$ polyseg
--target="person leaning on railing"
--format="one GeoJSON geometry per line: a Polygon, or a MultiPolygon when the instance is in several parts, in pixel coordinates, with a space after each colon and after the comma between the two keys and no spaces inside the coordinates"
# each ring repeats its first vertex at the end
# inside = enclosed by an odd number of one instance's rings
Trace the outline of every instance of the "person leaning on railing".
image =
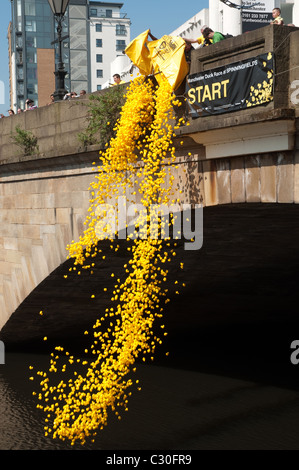
{"type": "Polygon", "coordinates": [[[25,103],[25,109],[24,111],[32,110],[38,108],[36,107],[38,106],[34,105],[34,101],[31,99],[27,99],[25,103]]]}
{"type": "Polygon", "coordinates": [[[205,25],[201,28],[201,36],[195,39],[193,39],[183,38],[186,43],[196,43],[202,46],[205,40],[204,36],[203,35],[203,31],[209,26],[205,25]]]}
{"type": "Polygon", "coordinates": [[[272,10],[272,14],[273,20],[270,24],[283,25],[284,23],[284,21],[282,17],[281,16],[281,12],[280,8],[275,8],[272,10]]]}
{"type": "Polygon", "coordinates": [[[204,27],[201,30],[202,34],[203,35],[196,39],[191,39],[183,38],[187,44],[190,43],[197,43],[201,45],[202,45],[202,47],[219,42],[220,41],[226,39],[224,35],[219,32],[215,32],[210,28],[206,26],[202,26],[204,27]]]}
{"type": "Polygon", "coordinates": [[[222,33],[218,32],[214,32],[211,28],[207,27],[203,32],[203,36],[205,40],[206,41],[210,41],[211,44],[214,44],[223,40],[226,39],[224,35],[222,33]]]}

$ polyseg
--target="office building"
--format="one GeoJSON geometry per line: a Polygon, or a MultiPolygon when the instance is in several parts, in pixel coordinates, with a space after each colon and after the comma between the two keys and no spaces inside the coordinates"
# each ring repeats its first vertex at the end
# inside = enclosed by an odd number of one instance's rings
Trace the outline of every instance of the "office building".
{"type": "MultiPolygon", "coordinates": [[[[62,39],[63,60],[67,74],[65,81],[66,90],[79,93],[81,89],[91,92],[101,89],[104,82],[111,81],[110,70],[110,64],[123,50],[130,39],[130,21],[121,10],[123,3],[107,2],[101,2],[86,0],[70,0],[63,23],[62,39]]],[[[57,37],[55,20],[47,0],[11,0],[12,18],[8,33],[10,61],[10,93],[11,105],[12,109],[25,108],[25,102],[27,98],[33,99],[36,105],[41,106],[46,105],[50,100],[50,95],[55,89],[55,65],[58,61],[58,44],[52,44],[57,37]]]]}
{"type": "Polygon", "coordinates": [[[116,70],[111,72],[111,63],[118,57],[124,57],[123,52],[130,41],[130,19],[126,17],[126,13],[121,12],[122,3],[90,2],[90,8],[89,12],[90,18],[90,54],[91,74],[90,78],[92,91],[100,90],[112,81],[112,74],[119,72],[116,70]]]}

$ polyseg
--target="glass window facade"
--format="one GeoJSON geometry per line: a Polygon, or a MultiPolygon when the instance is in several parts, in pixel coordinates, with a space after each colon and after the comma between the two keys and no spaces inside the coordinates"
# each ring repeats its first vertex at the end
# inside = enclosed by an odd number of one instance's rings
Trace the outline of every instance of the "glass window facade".
{"type": "MultiPolygon", "coordinates": [[[[62,58],[67,74],[65,80],[65,87],[67,91],[78,91],[83,88],[89,91],[95,90],[99,81],[103,86],[109,79],[109,72],[110,62],[126,48],[126,40],[130,33],[130,23],[118,11],[120,4],[112,8],[109,3],[84,0],[70,0],[63,23],[62,37],[65,36],[62,46],[62,58]],[[111,23],[110,18],[116,18],[117,21],[111,23]],[[114,45],[117,38],[116,49],[114,45]],[[105,50],[110,52],[105,54],[105,50]]],[[[38,80],[42,80],[45,86],[44,77],[50,73],[49,87],[53,87],[54,78],[51,72],[54,58],[57,66],[59,55],[58,43],[53,43],[57,38],[57,25],[47,0],[11,0],[12,10],[11,60],[14,70],[11,74],[13,91],[11,95],[13,100],[12,107],[16,108],[28,98],[32,98],[37,106],[44,104],[45,87],[40,88],[40,104],[38,102],[38,80]],[[43,55],[42,49],[47,49],[43,55]],[[44,61],[42,66],[40,62],[44,61]]]]}
{"type": "MultiPolygon", "coordinates": [[[[49,5],[48,0],[12,0],[12,17],[14,36],[11,41],[15,48],[16,60],[16,72],[15,77],[17,94],[15,106],[18,108],[28,98],[32,98],[37,106],[38,104],[37,58],[37,49],[55,49],[55,61],[58,62],[58,44],[52,45],[53,40],[57,38],[57,32],[54,17],[49,5]]],[[[66,71],[70,71],[70,43],[68,39],[63,42],[63,59],[66,71]]],[[[69,27],[68,10],[67,10],[63,24],[62,36],[67,36],[69,32],[69,27]]],[[[65,81],[66,89],[70,90],[70,78],[67,74],[65,81]]]]}

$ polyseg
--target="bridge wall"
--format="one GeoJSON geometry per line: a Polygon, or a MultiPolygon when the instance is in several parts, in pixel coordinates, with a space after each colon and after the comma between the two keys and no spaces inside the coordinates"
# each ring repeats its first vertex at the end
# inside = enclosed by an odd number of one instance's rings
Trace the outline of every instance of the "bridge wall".
{"type": "MultiPolygon", "coordinates": [[[[88,214],[90,182],[94,180],[93,163],[98,158],[99,146],[82,149],[76,136],[86,127],[86,108],[83,101],[63,102],[0,120],[0,330],[16,309],[34,288],[67,258],[66,245],[83,233],[85,219],[88,214]],[[39,153],[26,157],[20,149],[11,143],[11,134],[17,125],[32,131],[38,137],[39,153]]],[[[175,179],[175,197],[180,198],[182,203],[200,203],[206,206],[220,204],[262,202],[299,203],[299,176],[298,103],[289,100],[296,89],[290,88],[293,82],[299,79],[298,70],[299,59],[297,49],[299,30],[266,27],[244,36],[225,41],[210,48],[210,63],[206,51],[196,51],[192,64],[195,68],[216,66],[218,60],[232,60],[235,54],[247,47],[247,54],[255,54],[254,41],[259,48],[259,42],[264,41],[264,46],[284,50],[276,82],[276,98],[269,106],[216,117],[199,118],[177,132],[175,143],[177,150],[177,166],[172,169],[175,179]],[[285,60],[286,50],[291,56],[285,60]]],[[[134,199],[134,186],[130,199],[134,199]]]]}

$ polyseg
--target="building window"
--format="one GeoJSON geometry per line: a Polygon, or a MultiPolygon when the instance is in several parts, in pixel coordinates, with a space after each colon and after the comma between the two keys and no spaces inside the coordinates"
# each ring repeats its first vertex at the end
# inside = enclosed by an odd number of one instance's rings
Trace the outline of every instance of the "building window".
{"type": "Polygon", "coordinates": [[[27,59],[27,63],[37,63],[37,55],[35,50],[27,50],[26,59],[27,59]]]}
{"type": "Polygon", "coordinates": [[[17,95],[19,96],[23,96],[24,94],[24,84],[22,83],[18,83],[17,88],[17,95]]]}
{"type": "Polygon", "coordinates": [[[19,32],[22,31],[22,7],[21,0],[17,0],[17,29],[19,32]]]}
{"type": "Polygon", "coordinates": [[[102,39],[96,39],[96,47],[102,47],[102,39]]]}
{"type": "Polygon", "coordinates": [[[97,9],[95,8],[91,8],[90,11],[90,16],[97,16],[97,9]]]}
{"type": "Polygon", "coordinates": [[[102,32],[102,24],[100,23],[96,23],[96,32],[102,32]]]}
{"type": "Polygon", "coordinates": [[[122,51],[126,48],[126,44],[125,40],[116,40],[116,50],[118,51],[122,51]]]}
{"type": "Polygon", "coordinates": [[[106,17],[108,18],[112,18],[112,10],[108,9],[106,9],[106,17]]]}
{"type": "Polygon", "coordinates": [[[101,54],[96,54],[96,62],[101,63],[103,62],[103,55],[101,54]]]}
{"type": "Polygon", "coordinates": [[[22,64],[23,62],[23,55],[22,51],[17,51],[17,64],[22,64]]]}
{"type": "Polygon", "coordinates": [[[116,35],[125,35],[127,34],[126,27],[126,26],[121,24],[117,24],[116,27],[116,35]]]}
{"type": "Polygon", "coordinates": [[[30,36],[26,35],[26,46],[32,48],[36,48],[36,36],[30,36]]]}
{"type": "Polygon", "coordinates": [[[103,70],[101,69],[97,69],[96,73],[97,71],[97,78],[102,78],[103,76],[103,70]]]}
{"type": "Polygon", "coordinates": [[[97,85],[97,91],[100,91],[102,89],[102,85],[97,85]]]}
{"type": "Polygon", "coordinates": [[[36,11],[35,7],[36,7],[35,3],[25,3],[25,15],[31,16],[35,16],[36,15],[36,11]]]}
{"type": "Polygon", "coordinates": [[[22,36],[17,35],[16,38],[16,47],[18,48],[22,48],[23,46],[23,40],[22,36]]]}
{"type": "Polygon", "coordinates": [[[27,77],[29,81],[29,79],[32,80],[37,80],[37,68],[33,66],[34,67],[28,67],[27,72],[27,77]]]}
{"type": "Polygon", "coordinates": [[[36,21],[34,20],[30,20],[26,19],[25,30],[25,31],[34,32],[36,31],[36,21]]]}
{"type": "Polygon", "coordinates": [[[27,86],[27,95],[32,95],[37,94],[37,83],[29,83],[27,86]]]}
{"type": "Polygon", "coordinates": [[[23,80],[24,78],[24,74],[23,67],[18,67],[17,70],[17,79],[19,80],[23,80]]]}

